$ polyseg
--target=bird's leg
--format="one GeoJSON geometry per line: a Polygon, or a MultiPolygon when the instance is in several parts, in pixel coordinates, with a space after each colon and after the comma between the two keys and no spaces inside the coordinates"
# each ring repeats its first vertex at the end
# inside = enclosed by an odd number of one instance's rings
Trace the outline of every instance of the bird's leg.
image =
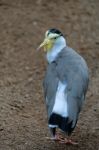
{"type": "Polygon", "coordinates": [[[51,135],[51,139],[54,140],[56,140],[57,139],[56,134],[56,128],[50,128],[51,135]]]}
{"type": "Polygon", "coordinates": [[[61,135],[56,134],[56,128],[50,128],[51,136],[53,136],[49,138],[49,137],[46,138],[52,140],[57,141],[61,141],[63,139],[61,135]]]}

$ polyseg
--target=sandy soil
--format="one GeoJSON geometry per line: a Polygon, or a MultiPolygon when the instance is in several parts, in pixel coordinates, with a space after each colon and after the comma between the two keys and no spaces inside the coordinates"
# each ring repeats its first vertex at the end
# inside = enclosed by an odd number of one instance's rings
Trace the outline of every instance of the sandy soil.
{"type": "Polygon", "coordinates": [[[99,150],[99,1],[97,0],[53,0],[47,1],[49,0],[0,0],[0,150],[65,150],[99,150]],[[42,82],[46,67],[46,63],[43,52],[36,53],[36,49],[42,40],[44,36],[44,32],[48,29],[53,27],[58,28],[64,33],[67,40],[68,45],[77,50],[86,60],[88,64],[90,73],[90,84],[86,99],[86,103],[82,112],[80,116],[78,124],[72,136],[72,138],[79,142],[79,146],[68,146],[48,141],[45,137],[50,135],[47,125],[47,119],[45,106],[44,102],[42,86],[42,82]]]}

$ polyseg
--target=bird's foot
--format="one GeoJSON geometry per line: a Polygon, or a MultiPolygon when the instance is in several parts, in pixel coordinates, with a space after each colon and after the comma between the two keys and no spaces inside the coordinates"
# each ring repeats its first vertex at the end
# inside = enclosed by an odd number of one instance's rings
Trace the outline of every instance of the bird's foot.
{"type": "Polygon", "coordinates": [[[61,135],[57,134],[55,136],[51,137],[46,137],[46,139],[56,141],[63,141],[64,139],[61,135]]]}
{"type": "Polygon", "coordinates": [[[72,145],[78,145],[78,143],[73,141],[73,140],[65,138],[61,135],[59,134],[54,135],[56,136],[50,137],[46,137],[46,139],[50,140],[61,143],[61,144],[72,145]]]}
{"type": "Polygon", "coordinates": [[[72,140],[65,138],[64,139],[59,141],[59,143],[70,145],[78,145],[78,143],[73,141],[74,140],[72,140]]]}

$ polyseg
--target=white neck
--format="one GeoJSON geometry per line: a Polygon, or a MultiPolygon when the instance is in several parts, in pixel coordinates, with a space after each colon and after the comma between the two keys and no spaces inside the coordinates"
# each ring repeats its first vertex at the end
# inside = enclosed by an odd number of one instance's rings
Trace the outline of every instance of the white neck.
{"type": "Polygon", "coordinates": [[[58,38],[54,44],[53,48],[49,51],[47,53],[46,58],[47,56],[47,61],[50,63],[55,60],[59,52],[61,52],[61,51],[65,46],[66,48],[66,42],[63,36],[62,36],[58,38]]]}

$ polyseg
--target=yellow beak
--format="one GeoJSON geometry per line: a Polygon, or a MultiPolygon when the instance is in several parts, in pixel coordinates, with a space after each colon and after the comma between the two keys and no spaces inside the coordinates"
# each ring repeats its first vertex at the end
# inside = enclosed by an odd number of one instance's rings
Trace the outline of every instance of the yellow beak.
{"type": "Polygon", "coordinates": [[[50,50],[53,46],[54,42],[52,39],[45,38],[44,40],[37,49],[38,50],[40,50],[43,46],[44,48],[45,53],[46,52],[50,50]]]}

